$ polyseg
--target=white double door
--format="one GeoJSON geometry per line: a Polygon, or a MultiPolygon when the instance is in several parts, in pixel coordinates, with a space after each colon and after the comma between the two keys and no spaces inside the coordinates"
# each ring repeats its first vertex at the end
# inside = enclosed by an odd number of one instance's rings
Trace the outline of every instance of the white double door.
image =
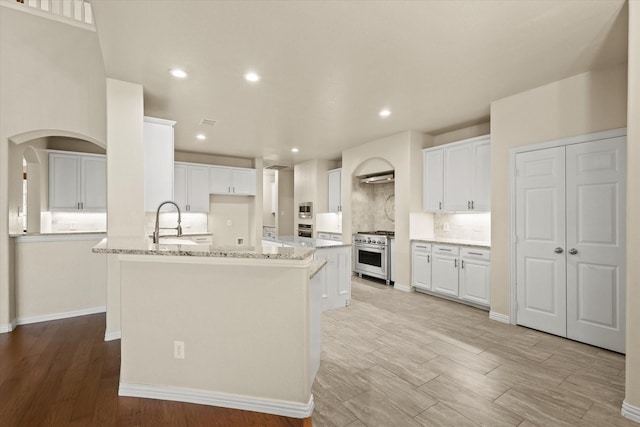
{"type": "Polygon", "coordinates": [[[625,242],[626,142],[624,137],[620,137],[516,154],[516,271],[517,303],[516,320],[518,324],[619,352],[625,353],[625,242]]]}

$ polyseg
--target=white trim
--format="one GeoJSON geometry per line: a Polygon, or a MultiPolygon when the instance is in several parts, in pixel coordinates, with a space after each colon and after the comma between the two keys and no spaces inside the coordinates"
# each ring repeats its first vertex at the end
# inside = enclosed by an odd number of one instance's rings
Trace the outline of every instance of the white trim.
{"type": "MultiPolygon", "coordinates": [[[[429,147],[422,150],[423,152],[428,151],[440,149],[444,147],[453,147],[459,145],[467,144],[472,143],[484,141],[490,141],[491,138],[491,134],[488,134],[456,141],[440,145],[439,146],[429,147]]],[[[448,211],[444,213],[449,213],[448,211]]],[[[468,211],[463,211],[466,212],[468,211]]]]}
{"type": "Polygon", "coordinates": [[[94,233],[65,233],[51,234],[29,235],[15,236],[16,243],[36,243],[47,242],[90,241],[103,240],[107,234],[104,232],[96,232],[94,233]]]}
{"type": "Polygon", "coordinates": [[[171,120],[163,119],[154,117],[146,116],[144,116],[144,122],[172,126],[176,126],[174,125],[178,122],[171,120]]]}
{"type": "Polygon", "coordinates": [[[284,416],[296,418],[306,418],[311,416],[314,408],[314,399],[312,394],[307,404],[230,394],[220,392],[199,390],[153,385],[120,383],[118,394],[121,396],[147,398],[185,402],[230,408],[284,416]]]}
{"type": "Polygon", "coordinates": [[[17,324],[15,319],[9,323],[4,325],[0,325],[0,333],[7,333],[11,332],[16,329],[17,324]]]}
{"type": "Polygon", "coordinates": [[[516,217],[515,207],[516,187],[516,155],[521,153],[576,144],[615,138],[627,135],[627,128],[618,128],[609,130],[586,134],[563,138],[555,140],[529,144],[524,146],[511,148],[509,151],[509,182],[510,190],[509,194],[510,224],[509,250],[510,266],[509,276],[510,288],[510,316],[511,324],[517,324],[517,303],[516,294],[517,290],[516,281],[516,217]]]}
{"type": "Polygon", "coordinates": [[[62,312],[44,315],[20,318],[16,318],[16,325],[22,325],[36,323],[69,318],[100,313],[106,312],[106,307],[104,306],[85,309],[66,312],[62,312]]]}
{"type": "Polygon", "coordinates": [[[82,22],[74,19],[74,18],[57,15],[53,13],[45,11],[19,3],[15,1],[4,1],[0,1],[0,6],[6,7],[12,9],[37,16],[48,19],[67,24],[86,30],[95,32],[96,30],[95,25],[82,22]]]}
{"type": "Polygon", "coordinates": [[[411,285],[407,285],[396,282],[394,282],[394,288],[401,291],[406,292],[414,292],[414,290],[412,286],[411,285]]]}
{"type": "Polygon", "coordinates": [[[640,423],[640,407],[636,407],[626,402],[626,400],[624,400],[622,406],[621,411],[621,415],[633,421],[640,423]]]}
{"type": "Polygon", "coordinates": [[[511,322],[510,316],[500,313],[494,311],[490,311],[489,314],[489,318],[492,320],[497,321],[503,323],[510,324],[511,322]]]}
{"type": "Polygon", "coordinates": [[[105,341],[111,341],[121,339],[121,331],[113,331],[111,332],[105,332],[104,342],[105,341]]]}
{"type": "MultiPolygon", "coordinates": [[[[234,265],[255,266],[282,267],[301,269],[308,269],[312,264],[314,260],[312,250],[305,259],[295,259],[263,258],[258,254],[259,258],[245,257],[241,256],[237,257],[220,255],[218,256],[201,256],[194,252],[194,255],[165,255],[161,252],[145,254],[133,254],[119,253],[117,254],[119,261],[124,262],[170,263],[187,264],[234,265]]],[[[106,253],[110,254],[112,252],[104,252],[99,249],[96,253],[106,253]]],[[[187,250],[182,252],[189,252],[187,250]]],[[[277,257],[279,255],[273,254],[277,257]]],[[[169,253],[173,252],[168,250],[169,253]]]]}

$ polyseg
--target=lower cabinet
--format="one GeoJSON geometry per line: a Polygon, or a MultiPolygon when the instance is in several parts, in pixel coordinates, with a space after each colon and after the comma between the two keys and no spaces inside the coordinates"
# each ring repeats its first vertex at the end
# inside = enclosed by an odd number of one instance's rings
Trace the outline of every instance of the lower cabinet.
{"type": "Polygon", "coordinates": [[[437,244],[415,241],[412,245],[412,284],[417,290],[446,296],[451,299],[458,300],[485,307],[490,307],[490,250],[486,249],[437,244]]]}
{"type": "Polygon", "coordinates": [[[314,255],[314,259],[322,259],[327,261],[322,278],[322,311],[338,308],[346,306],[351,298],[351,251],[349,246],[332,247],[318,248],[314,255]]]}

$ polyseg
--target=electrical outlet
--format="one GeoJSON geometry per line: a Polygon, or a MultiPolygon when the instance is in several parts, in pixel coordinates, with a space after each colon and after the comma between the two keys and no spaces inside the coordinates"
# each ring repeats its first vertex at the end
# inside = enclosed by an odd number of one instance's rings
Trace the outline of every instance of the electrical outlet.
{"type": "Polygon", "coordinates": [[[228,226],[232,226],[232,221],[233,220],[229,219],[226,221],[226,225],[228,226]]]}
{"type": "Polygon", "coordinates": [[[240,237],[238,237],[237,240],[237,245],[239,245],[239,246],[244,244],[244,238],[240,237]]]}
{"type": "Polygon", "coordinates": [[[445,222],[444,224],[443,222],[443,231],[448,232],[450,228],[449,227],[449,223],[445,222]]]}
{"type": "Polygon", "coordinates": [[[182,341],[174,341],[174,358],[177,359],[185,359],[185,343],[182,341]]]}

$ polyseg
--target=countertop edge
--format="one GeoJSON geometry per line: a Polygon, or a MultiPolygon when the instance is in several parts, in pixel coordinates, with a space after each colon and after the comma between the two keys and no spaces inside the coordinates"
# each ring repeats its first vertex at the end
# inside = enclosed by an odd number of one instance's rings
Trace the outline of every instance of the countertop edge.
{"type": "Polygon", "coordinates": [[[319,260],[314,260],[311,265],[310,268],[309,278],[311,279],[312,278],[327,264],[327,260],[326,259],[323,259],[319,260]]]}
{"type": "Polygon", "coordinates": [[[459,241],[454,240],[438,239],[411,239],[412,242],[421,242],[437,244],[446,244],[458,246],[471,247],[482,248],[487,249],[491,249],[490,243],[484,242],[459,241]]]}

